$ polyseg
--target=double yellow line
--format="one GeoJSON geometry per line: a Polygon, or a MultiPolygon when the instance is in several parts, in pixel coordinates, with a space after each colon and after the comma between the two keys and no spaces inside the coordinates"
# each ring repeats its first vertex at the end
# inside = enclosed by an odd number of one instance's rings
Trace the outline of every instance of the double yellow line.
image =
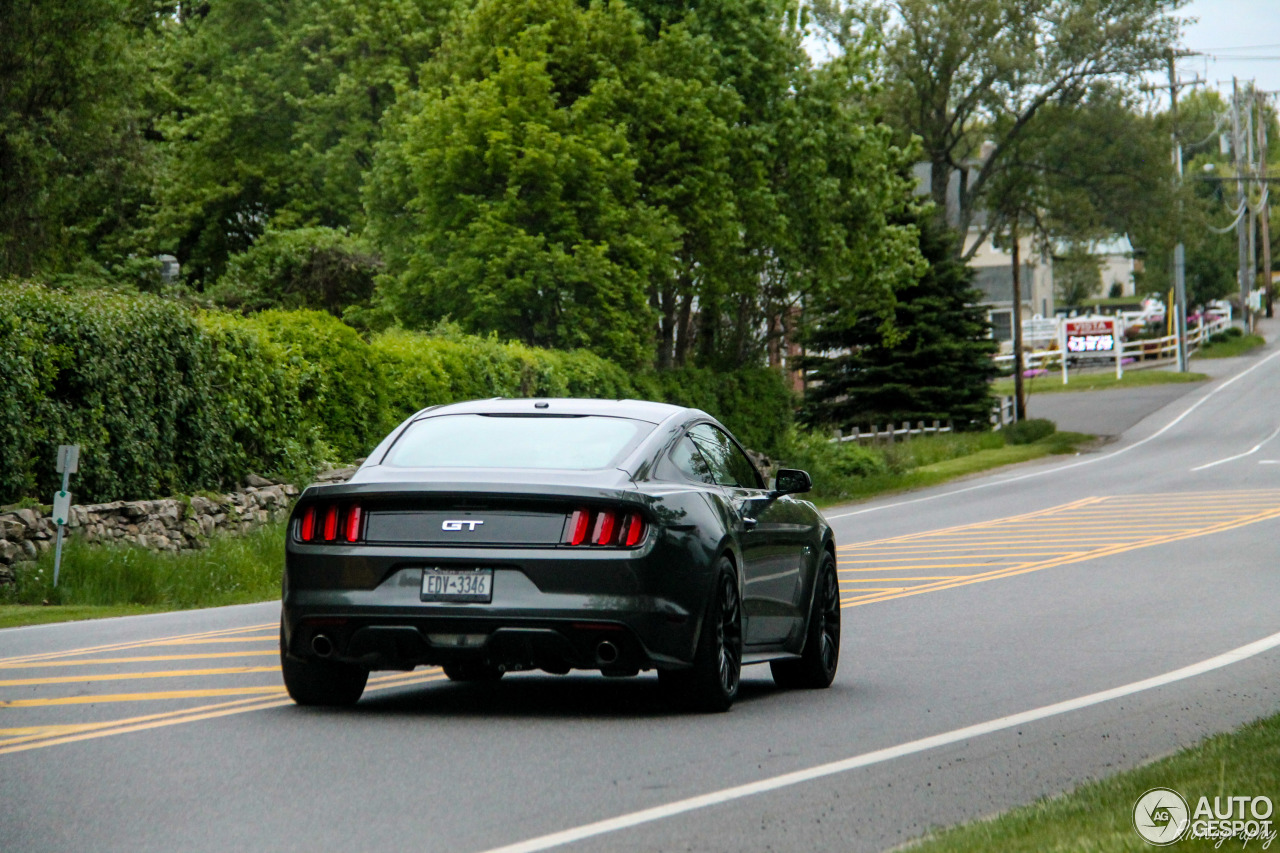
{"type": "Polygon", "coordinates": [[[858,606],[990,581],[1222,532],[1280,517],[1280,492],[1270,491],[1168,496],[1094,497],[1026,514],[841,547],[841,556],[857,556],[869,559],[841,560],[842,565],[856,564],[870,568],[841,569],[841,574],[873,571],[899,574],[912,569],[931,571],[930,576],[874,578],[864,582],[920,582],[910,586],[865,588],[842,598],[842,606],[858,606]],[[1123,534],[1150,519],[1164,522],[1155,535],[1123,534]],[[961,575],[940,575],[946,569],[998,564],[990,571],[961,575]],[[1004,535],[1009,528],[1019,528],[1013,538],[992,538],[989,534],[1004,535]],[[1187,522],[1212,520],[1212,524],[1188,528],[1187,522]],[[915,561],[912,565],[899,565],[904,558],[915,561]],[[1024,559],[1032,554],[1045,555],[1038,559],[1024,559]],[[1141,515],[1126,515],[1137,509],[1141,515]]]}
{"type": "MultiPolygon", "coordinates": [[[[283,687],[238,689],[240,693],[251,691],[265,693],[263,697],[237,700],[113,721],[28,727],[24,729],[0,729],[0,733],[11,735],[0,739],[0,755],[92,739],[285,706],[293,704],[283,687]]],[[[370,679],[366,693],[438,681],[445,677],[438,667],[425,670],[370,679]]],[[[76,697],[92,701],[103,697],[76,697]]],[[[148,698],[164,698],[151,694],[148,698]]]]}
{"type": "MultiPolygon", "coordinates": [[[[249,697],[109,721],[0,728],[0,755],[289,705],[293,704],[282,685],[262,686],[246,685],[238,687],[69,696],[64,697],[0,700],[0,708],[24,708],[234,696],[249,697]]],[[[21,670],[119,664],[278,655],[277,649],[164,655],[117,656],[112,653],[136,649],[177,646],[275,642],[277,635],[259,633],[265,629],[276,629],[276,624],[262,624],[230,629],[100,645],[62,651],[37,653],[0,659],[0,670],[21,670]],[[87,657],[101,654],[113,655],[108,657],[87,657]]],[[[36,687],[56,684],[157,678],[276,673],[280,667],[274,666],[241,666],[31,678],[0,679],[0,687],[36,687]]],[[[438,667],[404,673],[397,673],[371,678],[365,692],[373,692],[437,681],[445,678],[438,667]]]]}

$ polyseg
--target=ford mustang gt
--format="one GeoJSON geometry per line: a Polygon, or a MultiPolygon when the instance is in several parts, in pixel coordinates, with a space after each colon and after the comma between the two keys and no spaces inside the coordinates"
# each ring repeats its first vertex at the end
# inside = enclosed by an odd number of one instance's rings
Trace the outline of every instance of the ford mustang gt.
{"type": "Polygon", "coordinates": [[[281,654],[285,686],[299,705],[349,705],[360,699],[370,671],[438,664],[453,681],[497,680],[506,672],[533,669],[562,674],[581,668],[621,677],[652,669],[674,701],[696,710],[727,710],[737,696],[742,665],[768,662],[779,686],[821,688],[832,684],[840,647],[840,601],[832,531],[811,503],[792,496],[812,488],[806,472],[781,468],[770,485],[725,427],[702,411],[651,402],[568,399],[496,399],[433,407],[416,413],[388,435],[346,483],[309,486],[298,499],[289,519],[283,587],[281,654]]]}

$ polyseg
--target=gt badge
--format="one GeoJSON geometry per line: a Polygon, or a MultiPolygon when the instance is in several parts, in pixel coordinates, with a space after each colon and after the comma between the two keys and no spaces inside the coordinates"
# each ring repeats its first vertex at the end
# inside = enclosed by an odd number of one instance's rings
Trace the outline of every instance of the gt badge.
{"type": "Polygon", "coordinates": [[[467,530],[474,531],[476,527],[483,524],[484,520],[444,520],[442,524],[442,530],[447,531],[459,531],[463,530],[465,525],[467,530]]]}

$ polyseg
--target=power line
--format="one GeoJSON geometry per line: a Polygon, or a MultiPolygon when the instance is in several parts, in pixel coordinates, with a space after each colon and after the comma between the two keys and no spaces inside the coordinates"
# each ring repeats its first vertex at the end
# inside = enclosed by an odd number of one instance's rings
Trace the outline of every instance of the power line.
{"type": "Polygon", "coordinates": [[[1232,46],[1222,47],[1193,49],[1199,52],[1228,51],[1243,50],[1254,50],[1273,49],[1280,48],[1280,44],[1266,44],[1264,45],[1232,46]]]}

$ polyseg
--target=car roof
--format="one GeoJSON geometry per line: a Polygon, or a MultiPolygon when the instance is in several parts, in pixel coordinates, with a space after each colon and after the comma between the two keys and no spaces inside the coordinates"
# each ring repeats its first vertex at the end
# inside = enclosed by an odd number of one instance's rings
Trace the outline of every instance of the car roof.
{"type": "Polygon", "coordinates": [[[629,399],[612,400],[573,398],[493,398],[445,405],[423,410],[415,415],[415,420],[424,417],[459,414],[558,415],[588,415],[620,417],[658,424],[680,413],[696,414],[695,410],[663,403],[629,399]]]}

